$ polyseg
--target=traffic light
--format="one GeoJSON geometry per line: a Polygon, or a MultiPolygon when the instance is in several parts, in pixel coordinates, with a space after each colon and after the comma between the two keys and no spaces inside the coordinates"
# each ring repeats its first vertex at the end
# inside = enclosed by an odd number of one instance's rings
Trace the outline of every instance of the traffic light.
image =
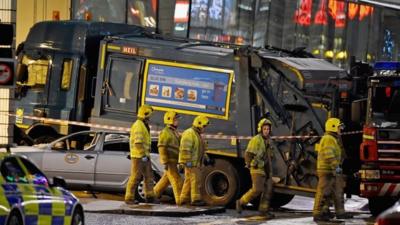
{"type": "Polygon", "coordinates": [[[14,59],[10,58],[0,58],[0,86],[4,85],[8,86],[12,86],[14,83],[14,59]]]}

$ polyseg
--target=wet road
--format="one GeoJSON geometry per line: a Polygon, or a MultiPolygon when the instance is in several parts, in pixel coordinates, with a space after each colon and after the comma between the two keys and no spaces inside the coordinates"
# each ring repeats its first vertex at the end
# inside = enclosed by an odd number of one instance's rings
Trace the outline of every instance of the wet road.
{"type": "MultiPolygon", "coordinates": [[[[300,224],[302,225],[315,224],[312,219],[312,215],[311,211],[313,203],[313,198],[297,197],[284,207],[273,211],[276,217],[272,220],[268,220],[264,217],[259,216],[256,210],[246,210],[240,215],[237,214],[235,210],[229,209],[224,213],[212,215],[205,215],[189,217],[172,217],[138,216],[107,214],[87,213],[85,214],[86,224],[91,225],[108,225],[112,224],[131,225],[162,225],[166,224],[181,225],[191,224],[206,225],[228,225],[232,224],[255,225],[262,224],[289,225],[300,224]]],[[[359,198],[354,198],[346,200],[346,210],[353,213],[355,218],[347,220],[343,220],[324,223],[318,223],[325,225],[335,224],[358,225],[374,225],[374,219],[365,208],[366,200],[359,198]]]]}

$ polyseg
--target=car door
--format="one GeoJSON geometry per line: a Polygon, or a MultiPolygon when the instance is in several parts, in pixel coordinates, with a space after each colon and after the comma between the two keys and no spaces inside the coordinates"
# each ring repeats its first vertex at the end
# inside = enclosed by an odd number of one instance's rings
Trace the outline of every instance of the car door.
{"type": "Polygon", "coordinates": [[[49,184],[47,178],[31,163],[26,159],[22,157],[11,156],[4,159],[1,166],[1,173],[3,181],[3,187],[4,193],[10,205],[19,204],[23,213],[24,220],[26,224],[42,224],[46,222],[44,219],[57,215],[64,215],[65,212],[58,212],[54,210],[56,205],[64,205],[64,200],[61,195],[58,199],[50,198],[49,184]],[[37,216],[41,214],[41,218],[37,216]]]}
{"type": "Polygon", "coordinates": [[[96,145],[98,136],[98,132],[90,131],[76,133],[60,139],[54,142],[50,146],[51,150],[45,151],[43,158],[43,170],[48,177],[61,176],[66,180],[68,185],[73,186],[85,186],[94,184],[94,173],[96,162],[98,155],[96,149],[96,145]]]}
{"type": "MultiPolygon", "coordinates": [[[[19,159],[26,174],[28,178],[28,181],[34,192],[37,203],[36,207],[38,207],[40,215],[45,215],[54,217],[64,217],[68,211],[67,204],[65,204],[62,192],[55,188],[50,188],[50,183],[47,177],[31,162],[25,158],[21,157],[19,159]]],[[[39,217],[38,225],[43,223],[46,221],[40,221],[39,217]]],[[[26,199],[27,193],[23,193],[24,199],[26,199]]],[[[57,224],[57,221],[52,220],[53,224],[57,224]]],[[[29,216],[25,218],[29,221],[29,216]]],[[[28,206],[28,203],[24,204],[28,206]]]]}
{"type": "Polygon", "coordinates": [[[103,189],[124,190],[130,174],[131,161],[128,157],[129,155],[129,134],[106,133],[103,138],[104,141],[102,145],[101,144],[102,148],[99,154],[95,172],[95,186],[98,188],[103,189]]]}

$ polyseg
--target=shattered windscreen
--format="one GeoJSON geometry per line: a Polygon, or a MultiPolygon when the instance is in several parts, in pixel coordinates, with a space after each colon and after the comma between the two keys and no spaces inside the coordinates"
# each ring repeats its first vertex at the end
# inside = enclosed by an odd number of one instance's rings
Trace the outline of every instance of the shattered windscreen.
{"type": "Polygon", "coordinates": [[[371,118],[374,122],[386,127],[397,127],[400,122],[400,79],[395,81],[390,84],[376,86],[372,86],[370,103],[371,105],[371,118]]]}

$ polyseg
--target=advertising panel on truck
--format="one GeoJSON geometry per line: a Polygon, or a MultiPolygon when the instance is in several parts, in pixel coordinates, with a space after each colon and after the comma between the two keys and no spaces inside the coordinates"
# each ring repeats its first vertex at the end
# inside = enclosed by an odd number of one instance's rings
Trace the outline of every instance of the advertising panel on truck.
{"type": "Polygon", "coordinates": [[[231,87],[233,80],[233,72],[232,70],[187,64],[170,62],[155,60],[147,60],[145,68],[144,83],[142,98],[142,104],[148,104],[154,106],[155,109],[165,111],[172,108],[179,112],[195,115],[205,115],[212,118],[223,119],[228,119],[231,87]]]}

